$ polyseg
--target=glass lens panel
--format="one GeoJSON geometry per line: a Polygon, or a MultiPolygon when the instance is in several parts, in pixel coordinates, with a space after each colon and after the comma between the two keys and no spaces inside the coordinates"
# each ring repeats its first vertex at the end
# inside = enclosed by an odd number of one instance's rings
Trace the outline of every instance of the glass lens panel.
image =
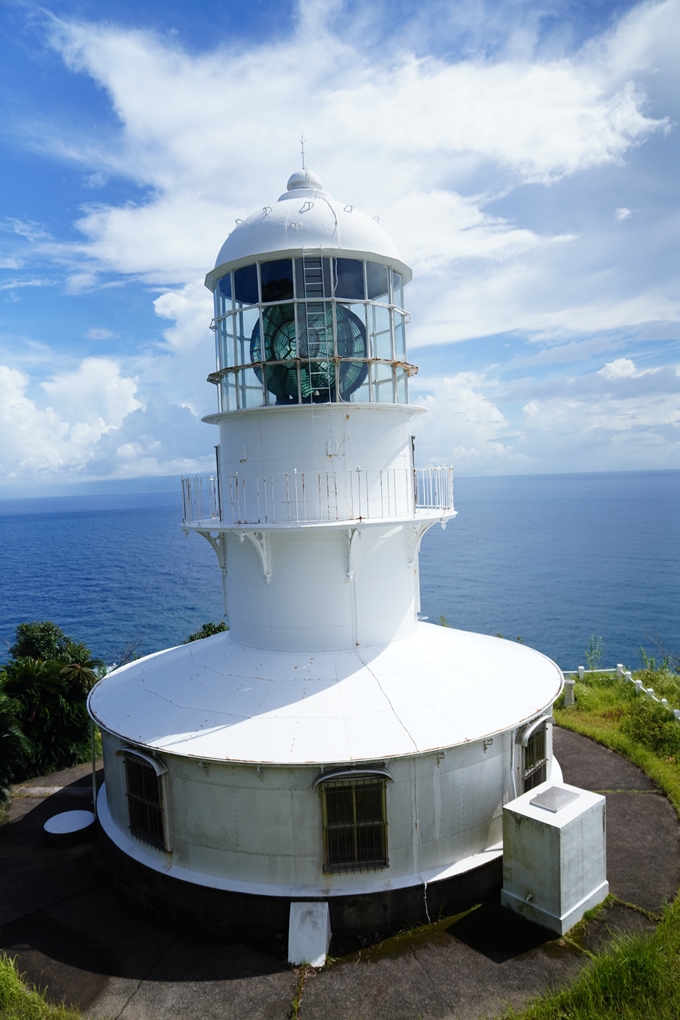
{"type": "Polygon", "coordinates": [[[393,292],[392,299],[392,303],[403,309],[403,278],[401,274],[393,270],[392,273],[392,288],[393,292]]]}
{"type": "Polygon", "coordinates": [[[352,392],[348,400],[353,403],[358,403],[369,402],[370,398],[369,375],[367,370],[364,380],[359,387],[352,392]]]}
{"type": "Polygon", "coordinates": [[[339,258],[335,260],[336,266],[336,284],[335,291],[336,297],[358,300],[364,300],[364,283],[363,262],[358,260],[339,258]]]}
{"type": "Polygon", "coordinates": [[[387,267],[371,262],[367,262],[367,270],[368,300],[388,300],[388,271],[387,267]]]}
{"type": "Polygon", "coordinates": [[[390,325],[390,312],[388,308],[378,305],[368,305],[371,356],[388,360],[392,360],[392,345],[390,325]]]}
{"type": "Polygon", "coordinates": [[[292,259],[283,259],[260,264],[262,295],[262,302],[282,301],[293,298],[293,274],[292,259]]]}
{"type": "Polygon", "coordinates": [[[216,314],[219,316],[232,309],[232,297],[231,274],[229,273],[219,280],[216,292],[216,314]]]}
{"type": "Polygon", "coordinates": [[[257,268],[255,264],[238,269],[234,273],[234,288],[236,301],[245,305],[256,304],[258,300],[257,273],[257,268]]]}
{"type": "Polygon", "coordinates": [[[361,388],[367,380],[368,368],[365,359],[369,357],[368,350],[365,311],[365,305],[361,304],[350,305],[336,304],[337,352],[341,360],[339,367],[339,376],[340,400],[349,400],[357,390],[361,388]]]}
{"type": "Polygon", "coordinates": [[[405,334],[405,318],[403,314],[395,311],[394,316],[395,350],[395,359],[398,361],[404,361],[406,357],[405,334]]]}

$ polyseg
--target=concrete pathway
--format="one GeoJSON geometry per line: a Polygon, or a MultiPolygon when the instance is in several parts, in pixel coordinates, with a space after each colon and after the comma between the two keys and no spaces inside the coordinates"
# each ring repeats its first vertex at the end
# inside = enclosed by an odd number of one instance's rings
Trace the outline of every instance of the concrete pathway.
{"type": "MultiPolygon", "coordinates": [[[[87,1016],[125,1020],[246,1020],[288,1020],[298,977],[286,964],[283,947],[245,943],[156,913],[149,905],[127,897],[109,881],[95,844],[66,848],[47,847],[42,840],[43,821],[59,811],[89,806],[91,790],[87,765],[26,784],[12,803],[0,835],[0,948],[15,956],[29,980],[47,989],[51,999],[79,1005],[87,1016]]],[[[578,974],[586,956],[563,941],[544,941],[547,933],[501,911],[497,902],[488,902],[458,920],[396,938],[337,960],[307,980],[302,1001],[301,1020],[473,1020],[498,1013],[508,1002],[519,1008],[531,997],[578,974]]],[[[556,729],[555,748],[567,782],[607,794],[608,868],[611,891],[621,900],[655,913],[680,887],[680,824],[669,802],[643,773],[615,754],[578,735],[556,729]]],[[[617,903],[588,927],[583,946],[596,950],[616,931],[652,927],[645,914],[617,903]]]]}

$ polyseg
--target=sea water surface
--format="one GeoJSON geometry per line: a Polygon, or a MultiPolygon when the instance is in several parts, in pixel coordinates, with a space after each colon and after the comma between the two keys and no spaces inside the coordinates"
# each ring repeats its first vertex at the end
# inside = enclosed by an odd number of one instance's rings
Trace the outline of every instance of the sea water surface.
{"type": "MultiPolygon", "coordinates": [[[[603,665],[639,665],[641,644],[652,654],[655,633],[670,649],[680,650],[680,471],[569,475],[460,478],[455,485],[456,516],[443,532],[437,524],[423,538],[420,557],[422,615],[435,623],[443,616],[451,626],[523,640],[556,660],[566,670],[584,663],[590,635],[601,635],[604,644],[603,665]]],[[[181,493],[177,490],[144,494],[57,497],[0,501],[0,659],[6,658],[18,622],[51,619],[107,662],[117,661],[131,643],[141,655],[179,643],[208,619],[217,622],[222,614],[221,579],[214,552],[202,537],[181,532],[181,493]]]]}

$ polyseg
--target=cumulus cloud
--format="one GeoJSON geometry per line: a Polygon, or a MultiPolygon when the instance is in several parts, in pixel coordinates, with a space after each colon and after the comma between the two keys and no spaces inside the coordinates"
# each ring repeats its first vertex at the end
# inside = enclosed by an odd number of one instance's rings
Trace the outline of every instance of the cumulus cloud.
{"type": "Polygon", "coordinates": [[[417,448],[421,462],[452,462],[460,473],[495,473],[501,464],[503,472],[516,473],[597,470],[624,470],[675,467],[680,439],[680,365],[639,370],[632,359],[619,358],[584,376],[542,380],[528,377],[508,383],[496,374],[463,373],[442,379],[418,380],[418,390],[427,392],[417,400],[428,408],[431,414],[417,423],[417,448]]]}
{"type": "Polygon", "coordinates": [[[173,474],[212,467],[212,459],[207,453],[205,428],[190,409],[176,406],[159,396],[145,406],[138,400],[136,380],[123,375],[118,363],[108,358],[87,358],[73,370],[59,374],[41,384],[42,396],[29,397],[30,377],[17,370],[0,364],[0,471],[6,483],[25,481],[32,478],[56,478],[127,477],[156,474],[173,474]]]}
{"type": "MultiPolygon", "coordinates": [[[[528,371],[582,361],[588,369],[570,376],[507,381],[498,365],[459,372],[450,356],[440,378],[418,378],[413,395],[432,412],[417,423],[421,461],[453,460],[461,471],[549,470],[561,449],[560,467],[625,465],[621,436],[626,435],[632,460],[653,448],[656,465],[678,456],[676,370],[638,369],[625,348],[624,332],[670,335],[680,321],[675,255],[680,222],[625,170],[651,139],[673,140],[680,82],[675,45],[680,25],[680,0],[643,4],[573,53],[534,46],[530,30],[489,55],[478,50],[456,57],[417,53],[406,29],[374,46],[384,13],[338,3],[302,3],[296,29],[285,37],[191,53],[174,38],[110,24],[50,18],[49,39],[68,67],[105,90],[118,127],[78,133],[65,123],[43,126],[41,146],[80,167],[79,178],[92,190],[120,177],[139,185],[143,199],[88,203],[75,222],[80,241],[54,239],[40,224],[13,219],[5,227],[62,272],[65,291],[76,296],[108,283],[142,282],[158,317],[167,323],[161,344],[140,336],[138,350],[124,361],[85,359],[37,385],[21,373],[4,379],[28,431],[47,437],[42,463],[108,474],[191,470],[209,444],[206,428],[195,430],[197,416],[214,409],[214,392],[204,380],[214,365],[211,298],[201,281],[235,219],[276,198],[297,161],[296,138],[304,125],[312,165],[331,192],[380,218],[416,271],[409,295],[412,351],[501,334],[528,336],[536,351],[512,362],[528,371]],[[601,402],[595,413],[587,410],[592,394],[601,402]]],[[[13,470],[23,470],[39,448],[22,439],[8,457],[13,470]]],[[[33,273],[30,279],[13,273],[7,292],[52,281],[33,273]]],[[[108,339],[109,330],[92,327],[89,339],[108,339]]],[[[644,180],[657,171],[658,157],[649,157],[644,180]]],[[[10,254],[7,269],[20,268],[21,257],[10,254]]]]}
{"type": "Polygon", "coordinates": [[[484,212],[487,194],[465,194],[473,180],[494,180],[493,191],[531,182],[546,183],[621,159],[630,148],[667,123],[646,113],[644,92],[631,80],[612,84],[611,53],[618,46],[615,35],[596,55],[556,59],[442,60],[373,49],[369,54],[334,35],[322,10],[314,14],[315,32],[309,30],[310,7],[305,6],[298,31],[290,38],[245,49],[222,47],[209,53],[191,54],[151,33],[98,24],[52,20],[51,42],[73,70],[86,73],[107,90],[121,125],[121,135],[108,147],[69,142],[68,155],[131,177],[154,189],[146,203],[93,207],[79,222],[88,256],[119,271],[163,282],[183,282],[207,267],[234,218],[281,190],[295,160],[296,125],[303,123],[313,145],[315,166],[341,183],[345,197],[379,214],[401,242],[405,257],[427,266],[462,257],[506,259],[542,243],[537,234],[484,212]]]}

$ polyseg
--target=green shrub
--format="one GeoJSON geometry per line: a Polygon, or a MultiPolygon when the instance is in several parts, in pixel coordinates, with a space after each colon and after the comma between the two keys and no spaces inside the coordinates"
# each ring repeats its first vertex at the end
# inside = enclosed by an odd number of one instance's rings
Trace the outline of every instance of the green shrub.
{"type": "Polygon", "coordinates": [[[220,623],[216,624],[209,622],[203,624],[200,630],[192,634],[183,642],[184,644],[203,639],[228,630],[228,626],[224,621],[220,621],[220,623]]]}
{"type": "MultiPolygon", "coordinates": [[[[29,658],[34,659],[56,661],[65,665],[74,663],[85,665],[92,661],[92,654],[85,644],[73,641],[55,624],[49,621],[20,623],[15,631],[15,644],[9,648],[9,655],[15,659],[29,658]]],[[[101,665],[100,660],[95,660],[95,665],[101,665]]]]}
{"type": "Polygon", "coordinates": [[[0,803],[6,803],[8,799],[7,790],[12,783],[20,778],[31,756],[31,744],[22,732],[19,721],[20,704],[0,691],[0,803]]]}
{"type": "Polygon", "coordinates": [[[23,768],[15,767],[14,772],[24,776],[72,766],[87,757],[90,737],[90,726],[86,706],[87,693],[98,677],[92,669],[74,664],[66,667],[60,662],[23,658],[8,663],[0,675],[0,692],[15,705],[15,719],[27,741],[23,768]]]}
{"type": "Polygon", "coordinates": [[[644,696],[638,696],[631,704],[622,722],[622,730],[639,744],[663,758],[680,759],[680,726],[668,709],[644,696]]]}

